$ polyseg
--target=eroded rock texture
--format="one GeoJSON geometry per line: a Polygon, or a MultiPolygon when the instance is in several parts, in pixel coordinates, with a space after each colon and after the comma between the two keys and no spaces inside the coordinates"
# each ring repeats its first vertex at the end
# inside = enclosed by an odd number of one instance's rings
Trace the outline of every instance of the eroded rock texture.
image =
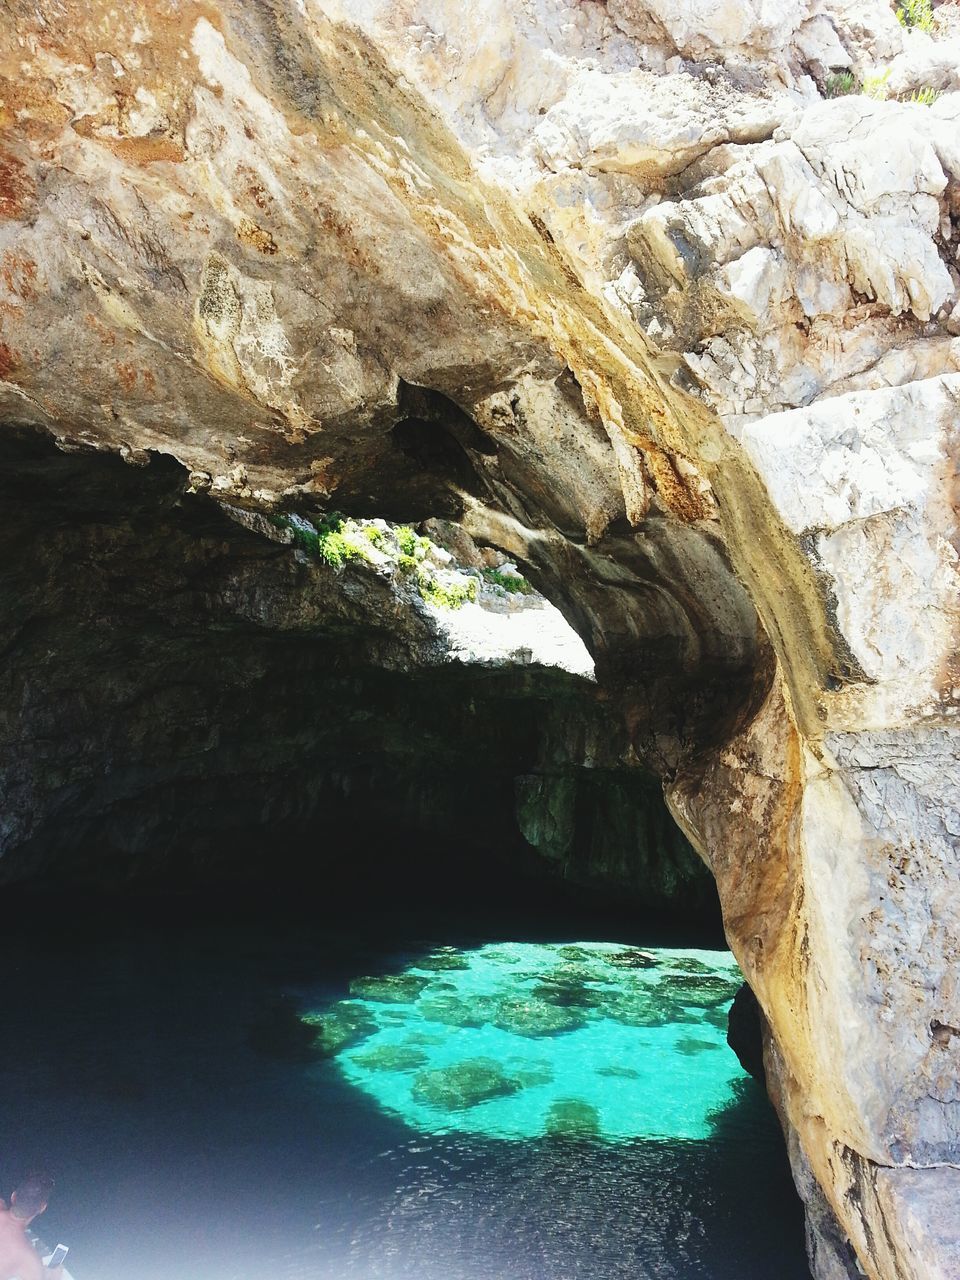
{"type": "MultiPolygon", "coordinates": [[[[717,877],[728,936],[766,1018],[768,1082],[782,1113],[810,1223],[816,1274],[932,1280],[960,1275],[955,1223],[960,1140],[957,440],[960,387],[960,102],[955,5],[940,5],[931,32],[906,29],[881,0],[780,0],[765,4],[595,0],[229,0],[111,6],[8,3],[3,16],[3,150],[0,163],[0,406],[9,427],[53,437],[83,475],[95,450],[167,477],[216,544],[223,500],[251,511],[332,509],[409,520],[440,516],[514,557],[590,645],[611,729],[582,735],[577,764],[605,757],[657,773],[679,822],[717,877]]],[[[299,633],[323,591],[322,629],[345,620],[377,650],[373,665],[416,665],[436,631],[385,590],[386,628],[367,597],[352,615],[349,574],[312,583],[254,534],[224,552],[218,589],[173,584],[171,606],[181,629],[251,615],[258,634],[299,633]]],[[[16,734],[57,762],[58,726],[31,707],[57,685],[52,671],[13,690],[6,857],[28,850],[42,806],[16,734]]],[[[521,829],[565,859],[566,785],[531,777],[518,787],[521,829]]],[[[220,719],[237,721],[236,692],[276,671],[256,646],[239,646],[256,672],[215,679],[220,719]]],[[[84,625],[70,697],[111,664],[84,625]]],[[[7,643],[26,672],[47,652],[36,613],[7,643]]],[[[189,735],[166,748],[175,774],[198,745],[189,735]]],[[[129,605],[155,637],[158,595],[129,605]]],[[[159,699],[177,680],[153,656],[159,699]]],[[[146,537],[143,573],[163,558],[146,537]]],[[[121,565],[137,561],[129,539],[118,544],[121,565]]],[[[313,636],[297,649],[310,671],[313,636]]]]}

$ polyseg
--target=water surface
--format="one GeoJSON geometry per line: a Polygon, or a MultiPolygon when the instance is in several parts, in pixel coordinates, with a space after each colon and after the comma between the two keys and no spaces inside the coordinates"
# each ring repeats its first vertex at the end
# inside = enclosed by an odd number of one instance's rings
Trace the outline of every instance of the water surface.
{"type": "Polygon", "coordinates": [[[806,1278],[801,1223],[774,1114],[723,1043],[722,1017],[735,980],[728,954],[697,945],[654,951],[655,965],[637,957],[661,938],[583,933],[582,922],[551,922],[524,937],[515,921],[481,920],[454,927],[396,916],[334,925],[300,917],[145,920],[117,913],[40,931],[30,921],[8,922],[0,949],[6,980],[2,998],[5,1051],[0,1062],[0,1193],[31,1166],[52,1168],[59,1182],[43,1234],[69,1242],[75,1280],[444,1280],[771,1280],[806,1278]],[[346,1006],[365,1015],[348,1035],[335,1018],[346,1006]]]}

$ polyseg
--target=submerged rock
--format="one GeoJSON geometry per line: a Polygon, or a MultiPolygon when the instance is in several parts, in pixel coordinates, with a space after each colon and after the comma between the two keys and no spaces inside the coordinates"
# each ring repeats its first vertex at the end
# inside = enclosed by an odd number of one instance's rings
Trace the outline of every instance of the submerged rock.
{"type": "Polygon", "coordinates": [[[603,992],[594,990],[584,983],[569,981],[556,981],[548,979],[531,990],[534,999],[559,1007],[590,1009],[597,1009],[603,1007],[607,998],[603,992]]]}
{"type": "Polygon", "coordinates": [[[721,1046],[715,1041],[690,1036],[681,1038],[676,1041],[675,1047],[676,1051],[687,1056],[694,1056],[707,1051],[717,1051],[721,1046]]]}
{"type": "Polygon", "coordinates": [[[497,1001],[491,997],[477,997],[469,1000],[453,995],[442,994],[435,996],[431,994],[419,1000],[417,1010],[420,1016],[427,1021],[441,1023],[449,1026],[478,1028],[495,1019],[498,1007],[497,1001]]]}
{"type": "Polygon", "coordinates": [[[410,1044],[392,1044],[379,1046],[361,1054],[355,1054],[352,1060],[355,1064],[371,1071],[398,1072],[413,1070],[424,1065],[428,1060],[428,1054],[422,1049],[410,1044]]]}
{"type": "Polygon", "coordinates": [[[581,1137],[598,1135],[600,1131],[599,1113],[593,1105],[582,1100],[575,1099],[559,1099],[552,1103],[546,1118],[545,1131],[548,1135],[581,1137]]]}
{"type": "Polygon", "coordinates": [[[627,948],[621,951],[606,956],[606,963],[616,968],[637,969],[646,969],[658,966],[660,962],[656,956],[649,952],[636,948],[627,948]]]}
{"type": "Polygon", "coordinates": [[[721,1030],[726,1030],[728,1023],[728,1013],[723,1004],[703,1010],[700,1020],[708,1023],[716,1027],[721,1030]]]}
{"type": "Polygon", "coordinates": [[[525,1088],[537,1087],[551,1083],[554,1079],[554,1071],[548,1062],[527,1062],[515,1060],[511,1065],[511,1075],[525,1088]]]}
{"type": "Polygon", "coordinates": [[[681,1002],[685,1005],[707,1008],[718,1006],[732,999],[736,989],[736,983],[728,979],[713,975],[685,974],[672,974],[660,980],[657,986],[658,994],[661,990],[666,999],[681,1002]]]}
{"type": "Polygon", "coordinates": [[[478,1057],[453,1065],[420,1072],[415,1079],[412,1092],[415,1101],[448,1111],[461,1110],[491,1099],[510,1095],[522,1087],[519,1081],[507,1075],[499,1063],[490,1058],[478,1057]]]}
{"type": "Polygon", "coordinates": [[[316,1046],[326,1053],[334,1054],[367,1038],[378,1030],[378,1024],[374,1017],[360,1003],[342,1001],[321,1016],[309,1014],[301,1018],[307,1026],[314,1028],[316,1046]]]}
{"type": "Polygon", "coordinates": [[[510,998],[500,1002],[495,1016],[492,1020],[495,1026],[507,1031],[524,1036],[548,1036],[576,1030],[586,1025],[588,1019],[583,1013],[567,1008],[563,1008],[534,999],[510,998]]]}
{"type": "Polygon", "coordinates": [[[672,962],[667,976],[674,976],[674,974],[684,974],[717,976],[715,969],[694,958],[683,958],[672,962]]]}
{"type": "Polygon", "coordinates": [[[440,951],[418,959],[414,965],[415,969],[435,972],[469,970],[469,963],[463,955],[455,951],[440,951]]]}
{"type": "Polygon", "coordinates": [[[352,996],[376,1002],[401,1004],[412,1003],[429,984],[429,979],[408,973],[396,975],[387,975],[379,977],[361,977],[352,980],[348,986],[352,996]]]}
{"type": "Polygon", "coordinates": [[[594,962],[596,958],[595,954],[581,947],[574,945],[565,945],[557,948],[557,953],[563,960],[572,962],[583,963],[589,963],[594,962]]]}
{"type": "Polygon", "coordinates": [[[645,990],[613,996],[604,1006],[604,1015],[625,1026],[644,1027],[661,1027],[677,1022],[696,1022],[700,1020],[699,1016],[663,994],[645,990]]]}

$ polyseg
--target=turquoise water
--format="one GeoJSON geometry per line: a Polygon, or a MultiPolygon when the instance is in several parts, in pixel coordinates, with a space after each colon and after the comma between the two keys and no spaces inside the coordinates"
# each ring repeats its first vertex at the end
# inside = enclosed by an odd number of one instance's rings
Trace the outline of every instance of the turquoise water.
{"type": "Polygon", "coordinates": [[[350,986],[352,998],[303,1015],[306,1023],[317,1027],[348,1081],[416,1131],[428,1134],[456,1132],[517,1141],[549,1135],[583,1135],[613,1142],[639,1138],[708,1140],[744,1073],[725,1043],[726,1011],[742,978],[729,952],[688,949],[643,949],[602,942],[571,943],[497,943],[466,950],[442,947],[414,961],[400,973],[355,979],[350,986]]]}
{"type": "Polygon", "coordinates": [[[775,1115],[758,1083],[744,1075],[723,1041],[727,1002],[738,980],[727,952],[683,949],[691,934],[617,931],[604,942],[588,942],[595,919],[548,919],[534,933],[528,919],[485,911],[439,928],[435,911],[348,914],[338,900],[336,925],[318,918],[314,902],[298,916],[254,903],[245,917],[225,908],[222,917],[77,910],[70,904],[9,914],[0,933],[0,962],[9,978],[0,995],[7,1053],[0,1055],[0,1195],[30,1168],[47,1168],[58,1182],[41,1234],[71,1245],[71,1272],[83,1280],[442,1280],[807,1280],[802,1221],[775,1115]],[[59,919],[59,929],[36,931],[37,918],[59,919]]]}

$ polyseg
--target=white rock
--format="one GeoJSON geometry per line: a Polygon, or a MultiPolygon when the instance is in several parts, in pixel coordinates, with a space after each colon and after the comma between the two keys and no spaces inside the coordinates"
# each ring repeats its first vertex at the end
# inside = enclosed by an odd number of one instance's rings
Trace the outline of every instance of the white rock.
{"type": "Polygon", "coordinates": [[[803,0],[609,0],[609,8],[616,21],[628,32],[643,35],[648,32],[651,18],[664,29],[680,52],[692,56],[735,50],[765,51],[782,48],[807,16],[810,6],[803,0]]]}
{"type": "Polygon", "coordinates": [[[794,37],[794,45],[807,62],[820,64],[823,68],[836,69],[844,69],[852,66],[852,59],[839,40],[836,29],[830,18],[823,14],[817,14],[802,25],[794,37]]]}
{"type": "Polygon", "coordinates": [[[718,288],[751,327],[758,328],[771,308],[780,304],[790,293],[787,269],[782,256],[775,250],[756,246],[723,267],[718,274],[718,288]]]}

